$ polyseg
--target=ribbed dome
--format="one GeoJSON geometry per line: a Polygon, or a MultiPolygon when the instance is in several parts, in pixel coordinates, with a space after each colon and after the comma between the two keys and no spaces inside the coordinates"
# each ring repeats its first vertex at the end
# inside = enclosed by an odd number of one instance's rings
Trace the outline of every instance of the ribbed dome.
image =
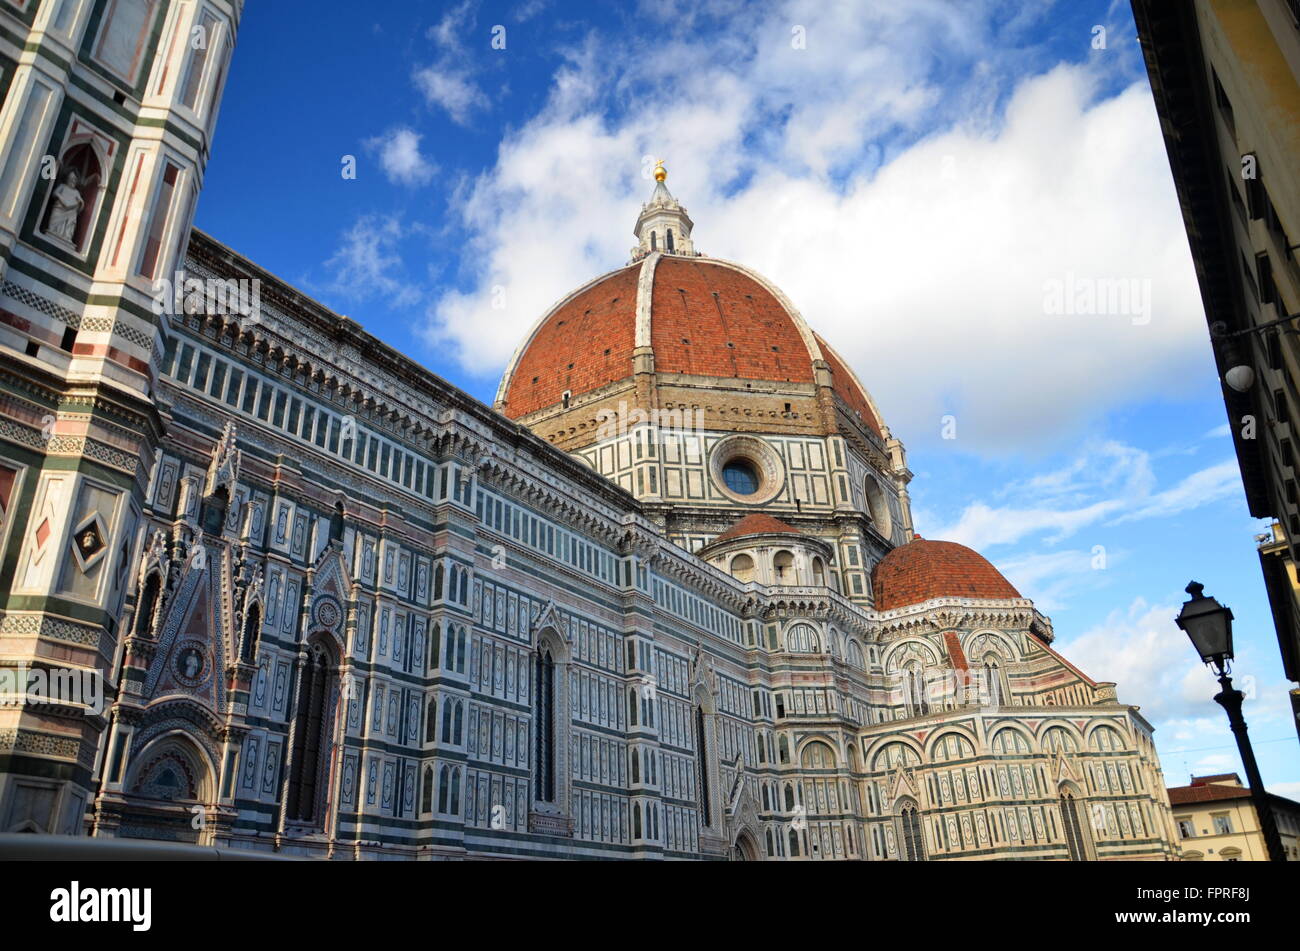
{"type": "Polygon", "coordinates": [[[1020,599],[1021,595],[992,564],[975,551],[958,543],[927,540],[915,535],[914,540],[889,552],[873,569],[873,582],[876,610],[886,611],[943,597],[987,599],[1020,599]]]}
{"type": "Polygon", "coordinates": [[[880,421],[867,394],[841,359],[808,326],[779,291],[753,272],[738,265],[696,255],[652,253],[636,263],[600,277],[561,301],[540,321],[516,354],[498,390],[498,408],[517,420],[561,404],[567,391],[570,400],[634,377],[634,355],[648,351],[653,357],[653,372],[659,377],[688,377],[814,385],[818,361],[830,372],[832,392],[876,435],[881,435],[880,421]]]}

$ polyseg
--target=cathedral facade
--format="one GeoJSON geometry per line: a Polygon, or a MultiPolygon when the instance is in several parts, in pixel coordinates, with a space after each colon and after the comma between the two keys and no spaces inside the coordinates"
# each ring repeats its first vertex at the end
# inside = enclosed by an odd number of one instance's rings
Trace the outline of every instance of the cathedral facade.
{"type": "Polygon", "coordinates": [[[4,154],[1,238],[0,367],[6,416],[0,429],[0,668],[74,669],[104,679],[103,704],[0,703],[0,830],[162,839],[323,858],[536,858],[809,860],[1170,859],[1178,849],[1149,723],[1106,682],[1093,680],[1054,651],[1052,624],[978,553],[913,531],[905,453],[859,379],[778,288],[753,270],[696,251],[691,218],[668,190],[664,168],[635,221],[631,261],[577,289],[544,314],[516,351],[490,408],[190,225],[239,3],[0,0],[4,154]]]}

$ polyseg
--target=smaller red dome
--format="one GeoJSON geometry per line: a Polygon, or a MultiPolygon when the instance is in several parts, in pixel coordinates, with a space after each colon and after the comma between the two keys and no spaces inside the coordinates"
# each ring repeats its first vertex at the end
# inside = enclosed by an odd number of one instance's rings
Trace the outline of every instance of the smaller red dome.
{"type": "Polygon", "coordinates": [[[742,537],[773,534],[801,534],[798,530],[783,521],[765,513],[752,513],[744,517],[713,540],[714,544],[742,537]]]}
{"type": "Polygon", "coordinates": [[[927,540],[915,535],[912,542],[891,550],[875,567],[872,573],[876,610],[886,611],[943,597],[990,599],[1020,599],[1021,595],[987,559],[971,549],[958,543],[927,540]]]}

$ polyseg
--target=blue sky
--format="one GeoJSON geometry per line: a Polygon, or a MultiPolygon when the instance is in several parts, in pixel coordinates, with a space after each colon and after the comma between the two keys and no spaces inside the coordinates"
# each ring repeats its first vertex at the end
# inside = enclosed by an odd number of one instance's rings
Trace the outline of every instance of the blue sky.
{"type": "Polygon", "coordinates": [[[1097,679],[1110,679],[1154,721],[1167,780],[1241,767],[1212,684],[1172,621],[1192,577],[1235,610],[1239,673],[1254,690],[1246,709],[1267,783],[1300,799],[1300,762],[1253,538],[1264,526],[1247,515],[1187,246],[1127,2],[863,2],[562,4],[554,0],[354,5],[328,0],[283,0],[247,6],[196,221],[204,229],[488,403],[514,344],[554,299],[627,260],[636,212],[651,190],[650,158],[666,158],[670,187],[696,220],[695,244],[706,253],[748,264],[771,278],[855,367],[909,453],[917,530],[977,547],[1053,619],[1060,649],[1097,679]],[[1122,307],[1057,306],[1102,281],[1125,281],[1122,307]],[[356,157],[356,178],[342,176],[346,156],[356,157]]]}

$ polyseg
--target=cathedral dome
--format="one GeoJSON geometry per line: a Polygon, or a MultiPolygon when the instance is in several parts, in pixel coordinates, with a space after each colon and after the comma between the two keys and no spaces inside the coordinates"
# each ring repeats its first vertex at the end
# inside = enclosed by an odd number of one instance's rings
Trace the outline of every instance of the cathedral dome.
{"type": "Polygon", "coordinates": [[[641,261],[597,278],[556,305],[537,325],[517,353],[501,384],[497,402],[508,416],[518,419],[633,378],[639,350],[647,349],[656,375],[814,385],[819,361],[827,369],[833,394],[877,436],[882,432],[879,418],[866,391],[838,355],[811,329],[779,290],[750,270],[739,265],[710,258],[651,253],[641,261]]]}
{"type": "Polygon", "coordinates": [[[872,573],[876,610],[885,611],[921,603],[934,598],[949,597],[984,599],[1020,599],[1021,595],[990,562],[972,549],[957,543],[923,539],[918,535],[908,544],[895,548],[877,563],[872,573]]]}
{"type": "Polygon", "coordinates": [[[834,428],[836,411],[879,441],[889,438],[873,401],[847,364],[813,331],[787,297],[765,278],[745,266],[698,254],[691,240],[692,220],[659,180],[650,201],[644,204],[634,232],[641,243],[632,251],[633,263],[596,278],[565,297],[538,321],[512,358],[497,392],[496,408],[509,417],[534,425],[577,409],[621,399],[634,406],[694,405],[698,400],[739,416],[809,420],[823,432],[834,428]],[[768,405],[728,402],[725,410],[705,393],[772,397],[768,405]]]}

